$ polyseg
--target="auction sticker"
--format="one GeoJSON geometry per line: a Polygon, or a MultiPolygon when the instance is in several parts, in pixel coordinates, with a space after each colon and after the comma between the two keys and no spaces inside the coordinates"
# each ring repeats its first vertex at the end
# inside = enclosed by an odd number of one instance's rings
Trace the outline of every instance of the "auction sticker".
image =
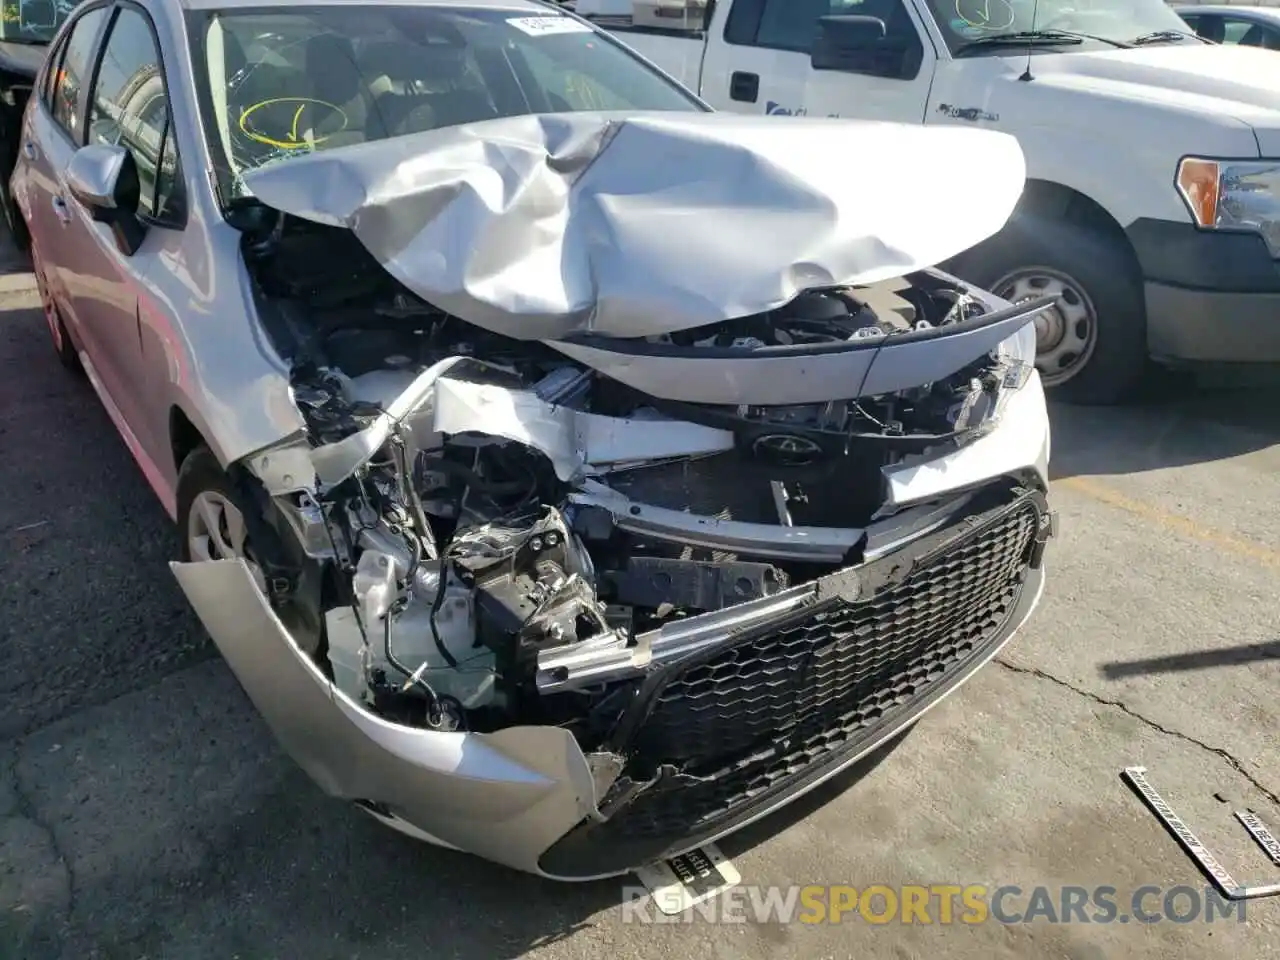
{"type": "Polygon", "coordinates": [[[532,36],[539,36],[574,33],[588,33],[593,32],[589,26],[572,18],[564,16],[542,16],[532,17],[511,18],[506,21],[514,27],[532,36]]]}
{"type": "Polygon", "coordinates": [[[649,865],[636,871],[638,877],[648,890],[654,903],[663,914],[679,915],[698,903],[705,901],[740,883],[741,876],[736,868],[719,850],[714,844],[708,844],[684,854],[649,865]]]}

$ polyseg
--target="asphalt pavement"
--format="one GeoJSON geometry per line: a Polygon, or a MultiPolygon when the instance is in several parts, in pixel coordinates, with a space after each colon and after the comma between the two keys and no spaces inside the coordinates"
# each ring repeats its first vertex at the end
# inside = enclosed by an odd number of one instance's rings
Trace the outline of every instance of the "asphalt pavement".
{"type": "Polygon", "coordinates": [[[1280,871],[1230,818],[1245,807],[1280,829],[1280,395],[1172,389],[1161,401],[1123,410],[1054,409],[1054,505],[1061,517],[1045,598],[1033,621],[993,664],[926,718],[892,755],[722,844],[750,889],[781,886],[1017,885],[1002,915],[1027,914],[1033,888],[1114,887],[1124,921],[1040,915],[1029,922],[947,922],[941,914],[876,924],[855,910],[834,924],[701,915],[679,924],[642,924],[621,908],[622,882],[560,886],[406,840],[322,793],[281,754],[189,610],[166,566],[177,537],[88,386],[57,365],[28,277],[15,263],[0,285],[0,958],[228,960],[575,957],[837,958],[1175,958],[1280,956],[1280,898],[1250,902],[1241,917],[1141,922],[1126,909],[1144,885],[1160,888],[1143,903],[1158,914],[1165,890],[1206,887],[1195,866],[1118,778],[1122,767],[1138,764],[1240,882],[1280,882],[1280,871]]]}

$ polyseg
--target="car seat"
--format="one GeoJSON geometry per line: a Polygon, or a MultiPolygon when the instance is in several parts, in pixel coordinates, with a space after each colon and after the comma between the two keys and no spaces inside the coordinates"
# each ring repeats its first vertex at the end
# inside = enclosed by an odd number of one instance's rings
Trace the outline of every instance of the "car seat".
{"type": "Polygon", "coordinates": [[[406,96],[385,97],[385,118],[391,131],[398,135],[497,118],[499,112],[489,94],[471,74],[466,47],[431,43],[419,49],[412,66],[412,76],[403,78],[426,91],[406,96]]]}
{"type": "Polygon", "coordinates": [[[300,138],[323,142],[327,148],[362,142],[366,139],[365,128],[370,112],[370,97],[352,45],[347,39],[331,33],[323,33],[308,39],[305,49],[305,70],[309,91],[301,95],[337,108],[337,112],[320,108],[303,115],[305,125],[300,138]]]}

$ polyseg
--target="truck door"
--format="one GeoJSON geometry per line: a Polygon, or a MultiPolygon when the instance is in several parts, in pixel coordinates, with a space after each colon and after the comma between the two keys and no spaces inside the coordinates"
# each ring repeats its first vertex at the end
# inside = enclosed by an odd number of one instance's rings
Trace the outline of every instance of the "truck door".
{"type": "Polygon", "coordinates": [[[738,112],[789,115],[834,116],[922,123],[937,54],[913,5],[902,0],[732,0],[722,34],[713,27],[704,64],[701,94],[716,108],[738,112]],[[883,36],[860,40],[846,32],[824,38],[827,50],[836,44],[839,56],[826,58],[816,70],[813,56],[824,16],[873,18],[884,24],[883,36]]]}

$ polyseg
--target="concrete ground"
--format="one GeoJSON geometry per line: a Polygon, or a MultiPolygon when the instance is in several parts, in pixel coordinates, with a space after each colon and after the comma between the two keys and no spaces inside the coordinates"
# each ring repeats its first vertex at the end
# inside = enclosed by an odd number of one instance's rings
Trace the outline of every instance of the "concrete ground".
{"type": "MultiPolygon", "coordinates": [[[[555,885],[403,839],[321,793],[279,751],[200,629],[165,566],[176,537],[91,391],[58,368],[25,275],[0,279],[0,945],[0,957],[139,958],[571,958],[603,956],[982,958],[1175,958],[1280,956],[1280,899],[1250,903],[1244,922],[1012,924],[870,924],[855,913],[840,924],[716,923],[651,926],[624,923],[619,884],[555,885]]],[[[1145,764],[1153,781],[1242,881],[1280,880],[1229,814],[1246,805],[1280,829],[1280,625],[1280,418],[1276,395],[1195,393],[1126,410],[1055,409],[1054,500],[1061,522],[1046,598],[1033,621],[1000,658],[927,718],[901,747],[863,779],[850,778],[722,845],[749,884],[1016,884],[1025,892],[1004,906],[1022,912],[1034,886],[1114,886],[1122,914],[1140,886],[1205,886],[1191,862],[1118,779],[1122,766],[1145,764]]]]}

